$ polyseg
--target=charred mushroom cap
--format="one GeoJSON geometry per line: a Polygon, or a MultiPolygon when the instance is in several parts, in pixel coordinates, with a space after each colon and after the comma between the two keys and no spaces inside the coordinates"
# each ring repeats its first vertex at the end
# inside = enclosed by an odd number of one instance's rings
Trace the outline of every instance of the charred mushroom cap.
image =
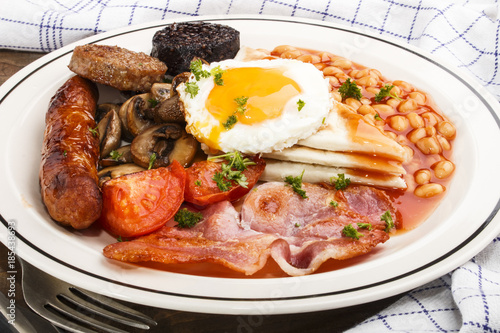
{"type": "Polygon", "coordinates": [[[135,137],[145,129],[153,125],[155,123],[151,120],[146,118],[145,114],[145,110],[151,107],[151,94],[147,93],[136,95],[129,99],[121,106],[119,114],[123,124],[126,129],[131,136],[135,137]]]}
{"type": "Polygon", "coordinates": [[[171,97],[171,93],[172,85],[171,83],[154,83],[150,91],[151,97],[154,101],[162,102],[170,97],[171,97]]]}
{"type": "Polygon", "coordinates": [[[191,135],[187,134],[181,125],[174,123],[167,123],[153,126],[148,128],[140,134],[132,141],[131,150],[133,161],[140,166],[148,169],[151,157],[154,153],[156,158],[152,166],[154,168],[168,166],[173,160],[177,160],[181,165],[186,166],[191,162],[198,148],[198,142],[191,135]]]}
{"type": "Polygon", "coordinates": [[[184,72],[175,76],[172,81],[171,96],[172,97],[178,94],[176,89],[180,84],[188,81],[191,75],[191,73],[189,72],[184,72]]]}
{"type": "Polygon", "coordinates": [[[121,147],[120,147],[110,152],[110,154],[101,158],[100,163],[101,166],[104,167],[119,165],[120,164],[133,163],[131,152],[130,145],[126,145],[121,147]]]}
{"type": "Polygon", "coordinates": [[[179,96],[178,94],[175,95],[161,102],[156,106],[154,108],[145,110],[145,114],[148,119],[153,119],[155,123],[168,123],[172,122],[179,123],[184,123],[185,121],[184,113],[180,103],[179,96]]]}
{"type": "Polygon", "coordinates": [[[100,157],[103,158],[109,155],[111,151],[119,147],[121,140],[121,123],[118,114],[115,110],[111,109],[99,122],[97,126],[98,131],[99,135],[100,151],[100,157]]]}
{"type": "Polygon", "coordinates": [[[101,186],[108,180],[112,179],[129,174],[138,172],[146,170],[145,169],[135,164],[131,163],[126,164],[119,165],[108,167],[103,169],[98,172],[99,182],[99,186],[101,186]]]}
{"type": "Polygon", "coordinates": [[[99,104],[97,107],[95,119],[96,123],[98,123],[105,117],[108,112],[113,110],[118,113],[120,109],[121,105],[122,104],[104,103],[103,104],[99,104]]]}

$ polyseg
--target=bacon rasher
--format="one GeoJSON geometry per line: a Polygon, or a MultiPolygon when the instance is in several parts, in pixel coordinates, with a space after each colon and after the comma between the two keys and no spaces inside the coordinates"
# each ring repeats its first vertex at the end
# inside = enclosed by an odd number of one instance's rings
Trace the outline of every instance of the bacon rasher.
{"type": "Polygon", "coordinates": [[[240,214],[230,202],[225,201],[212,205],[201,211],[203,218],[196,226],[188,229],[178,228],[172,220],[157,232],[129,241],[108,245],[104,250],[104,255],[109,258],[127,262],[143,262],[150,261],[166,263],[181,263],[208,262],[217,263],[250,276],[263,268],[270,256],[275,260],[284,272],[291,276],[298,276],[312,273],[318,269],[322,263],[331,258],[341,260],[350,258],[368,253],[377,245],[390,239],[386,230],[386,224],[380,217],[388,210],[394,222],[398,223],[399,215],[384,192],[370,187],[360,186],[351,186],[341,192],[329,187],[304,183],[302,188],[306,191],[308,198],[304,199],[295,193],[291,187],[279,182],[269,182],[259,186],[248,195],[243,204],[240,214]],[[349,223],[363,235],[357,239],[345,236],[342,231],[349,223]],[[371,229],[359,227],[358,223],[370,223],[371,229]]]}

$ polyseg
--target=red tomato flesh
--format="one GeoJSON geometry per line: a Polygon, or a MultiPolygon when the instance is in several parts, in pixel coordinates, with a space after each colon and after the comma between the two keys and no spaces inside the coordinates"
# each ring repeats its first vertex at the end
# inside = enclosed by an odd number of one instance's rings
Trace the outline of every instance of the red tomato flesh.
{"type": "Polygon", "coordinates": [[[184,199],[184,192],[186,177],[185,169],[175,160],[170,166],[135,173],[109,180],[102,186],[103,206],[100,222],[104,228],[114,235],[124,237],[135,237],[152,232],[160,228],[175,215],[184,199]]]}
{"type": "Polygon", "coordinates": [[[186,169],[187,174],[185,192],[185,201],[201,206],[205,206],[217,202],[225,200],[234,201],[242,197],[249,192],[258,180],[265,168],[265,160],[256,156],[252,160],[257,164],[249,166],[243,172],[247,179],[248,184],[247,188],[241,186],[233,181],[232,186],[229,190],[224,192],[219,189],[216,182],[212,180],[216,172],[221,172],[221,162],[217,162],[205,160],[195,163],[190,167],[186,169]]]}

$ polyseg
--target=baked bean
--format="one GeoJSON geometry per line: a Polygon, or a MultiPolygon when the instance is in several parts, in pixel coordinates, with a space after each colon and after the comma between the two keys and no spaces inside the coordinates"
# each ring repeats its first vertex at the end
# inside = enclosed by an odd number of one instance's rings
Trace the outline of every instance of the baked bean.
{"type": "Polygon", "coordinates": [[[426,183],[428,184],[418,185],[414,191],[415,195],[422,198],[429,198],[437,195],[443,193],[445,189],[443,185],[436,183],[426,183]]]}
{"type": "Polygon", "coordinates": [[[338,91],[334,91],[332,92],[331,93],[332,97],[335,101],[340,102],[342,102],[342,98],[340,93],[338,91]]]}
{"type": "Polygon", "coordinates": [[[437,138],[443,150],[447,150],[447,151],[451,150],[451,145],[449,141],[447,139],[440,135],[437,135],[437,138]]]}
{"type": "Polygon", "coordinates": [[[417,170],[414,175],[415,182],[420,185],[426,184],[430,182],[432,176],[430,170],[426,169],[419,169],[421,170],[417,170]]]}
{"type": "Polygon", "coordinates": [[[357,110],[357,112],[363,115],[370,114],[376,115],[374,114],[378,113],[373,109],[373,107],[367,104],[362,104],[357,110]]]}
{"type": "Polygon", "coordinates": [[[409,95],[409,97],[415,100],[418,104],[419,105],[425,105],[426,101],[426,95],[420,92],[416,91],[417,92],[411,92],[409,95]]]}
{"type": "Polygon", "coordinates": [[[409,125],[409,122],[407,118],[403,116],[401,116],[397,115],[399,116],[394,116],[390,117],[389,123],[390,127],[397,131],[403,131],[407,129],[409,125]]]}
{"type": "Polygon", "coordinates": [[[352,62],[346,59],[344,59],[340,58],[342,59],[338,59],[334,61],[333,61],[332,65],[343,69],[350,69],[352,66],[352,62]]]}
{"type": "Polygon", "coordinates": [[[447,160],[443,160],[434,164],[432,167],[434,171],[435,176],[440,179],[444,179],[450,176],[454,170],[455,168],[454,164],[451,162],[447,160]]]}
{"type": "Polygon", "coordinates": [[[398,107],[398,111],[402,113],[406,113],[409,112],[414,111],[418,108],[418,104],[415,100],[410,98],[401,102],[398,107]]]}
{"type": "Polygon", "coordinates": [[[353,98],[347,98],[344,103],[356,110],[363,104],[358,100],[353,98]]]}
{"type": "Polygon", "coordinates": [[[375,109],[376,112],[380,114],[386,114],[386,115],[395,113],[394,112],[394,110],[391,106],[384,104],[375,104],[371,106],[375,109]]]}
{"type": "Polygon", "coordinates": [[[363,117],[366,121],[372,125],[375,125],[376,122],[375,115],[371,114],[365,114],[363,117]]]}
{"type": "Polygon", "coordinates": [[[426,132],[425,128],[417,128],[408,133],[407,137],[409,141],[415,144],[421,139],[425,137],[426,136],[426,132]]]}
{"type": "Polygon", "coordinates": [[[378,85],[376,84],[378,83],[377,79],[371,76],[365,76],[358,79],[357,78],[356,83],[361,86],[366,87],[378,85]]]}
{"type": "Polygon", "coordinates": [[[301,55],[302,55],[302,52],[299,50],[290,50],[283,52],[280,56],[281,58],[288,59],[295,59],[301,55]]]}
{"type": "Polygon", "coordinates": [[[388,137],[396,141],[398,137],[396,133],[389,131],[384,131],[384,134],[388,137]]]}
{"type": "Polygon", "coordinates": [[[402,144],[402,146],[401,146],[406,152],[406,161],[410,161],[413,157],[414,153],[414,150],[410,147],[407,145],[402,144]]]}
{"type": "Polygon", "coordinates": [[[441,121],[437,123],[436,127],[439,133],[445,138],[449,140],[453,139],[454,138],[456,134],[456,130],[454,126],[451,122],[447,121],[441,121]]]}
{"type": "Polygon", "coordinates": [[[340,81],[334,76],[326,76],[328,79],[331,86],[336,87],[340,87],[341,85],[340,81]]]}
{"type": "Polygon", "coordinates": [[[297,50],[296,48],[290,45],[282,45],[275,47],[272,52],[274,54],[279,56],[285,52],[293,50],[297,50]]]}
{"type": "Polygon", "coordinates": [[[396,80],[395,82],[394,80],[392,84],[398,87],[402,90],[406,92],[410,92],[414,89],[412,85],[404,81],[400,80],[396,80]]]}
{"type": "Polygon", "coordinates": [[[364,89],[368,92],[372,93],[373,95],[377,95],[380,91],[380,89],[376,87],[367,87],[364,89]]]}
{"type": "Polygon", "coordinates": [[[313,64],[318,70],[322,71],[327,65],[321,62],[313,64]]]}
{"type": "Polygon", "coordinates": [[[369,71],[369,69],[365,69],[361,70],[357,70],[353,73],[351,73],[351,76],[356,79],[358,79],[362,77],[367,76],[370,74],[369,71]]]}
{"type": "Polygon", "coordinates": [[[378,77],[379,79],[382,78],[382,75],[380,71],[376,69],[371,69],[370,72],[378,77]]]}
{"type": "Polygon", "coordinates": [[[423,113],[422,112],[421,116],[424,120],[427,125],[433,126],[437,124],[441,119],[439,119],[437,115],[434,112],[428,111],[423,113]]]}
{"type": "Polygon", "coordinates": [[[323,74],[326,76],[334,76],[336,74],[341,73],[345,73],[340,69],[339,68],[332,66],[328,66],[323,69],[323,74]]]}
{"type": "Polygon", "coordinates": [[[349,76],[354,79],[360,78],[362,76],[357,77],[357,76],[360,71],[361,70],[356,69],[354,69],[349,72],[349,76]]]}
{"type": "Polygon", "coordinates": [[[425,127],[426,135],[428,136],[432,136],[436,135],[436,131],[435,127],[431,126],[427,126],[425,127]]]}
{"type": "Polygon", "coordinates": [[[371,104],[371,100],[365,97],[362,97],[360,100],[361,104],[365,104],[367,105],[371,104]]]}
{"type": "Polygon", "coordinates": [[[406,116],[408,119],[411,127],[414,128],[420,128],[424,126],[425,124],[425,123],[422,117],[416,113],[415,112],[411,112],[406,115],[406,116]]]}
{"type": "Polygon", "coordinates": [[[311,63],[313,64],[318,63],[322,60],[321,59],[318,55],[306,54],[305,54],[298,56],[296,59],[303,62],[307,63],[311,63]]]}
{"type": "Polygon", "coordinates": [[[401,101],[395,98],[390,98],[386,101],[386,105],[387,104],[394,108],[397,108],[401,102],[401,101]]]}
{"type": "Polygon", "coordinates": [[[424,137],[420,139],[415,143],[418,149],[423,153],[427,155],[433,154],[437,154],[441,153],[442,149],[435,135],[431,137],[424,137]]]}
{"type": "Polygon", "coordinates": [[[332,60],[334,56],[332,53],[326,52],[321,52],[320,54],[319,52],[320,59],[321,57],[321,62],[325,63],[332,60]]]}

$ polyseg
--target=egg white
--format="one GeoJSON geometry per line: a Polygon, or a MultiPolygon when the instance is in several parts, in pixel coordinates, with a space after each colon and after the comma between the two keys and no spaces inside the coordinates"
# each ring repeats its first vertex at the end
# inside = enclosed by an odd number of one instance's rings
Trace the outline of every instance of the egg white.
{"type": "MultiPolygon", "coordinates": [[[[244,62],[235,60],[227,60],[203,65],[203,69],[210,70],[218,66],[224,70],[235,68],[254,67],[279,69],[283,71],[283,75],[293,80],[299,85],[301,92],[296,96],[287,101],[281,115],[272,119],[267,119],[259,123],[245,124],[238,122],[230,129],[221,132],[216,147],[210,147],[226,152],[239,151],[246,154],[264,153],[281,150],[294,145],[297,141],[308,137],[317,131],[324,123],[333,105],[333,101],[329,88],[329,84],[321,72],[314,65],[291,59],[275,59],[271,60],[257,60],[244,62]],[[297,103],[301,99],[305,104],[299,112],[297,103]]],[[[220,121],[215,118],[205,107],[205,103],[211,91],[215,86],[213,77],[199,79],[197,83],[200,91],[193,97],[187,93],[185,84],[180,84],[177,88],[181,102],[184,104],[186,124],[186,130],[203,143],[209,136],[213,127],[220,125],[220,121]]],[[[189,82],[197,81],[192,74],[189,82]]]]}

